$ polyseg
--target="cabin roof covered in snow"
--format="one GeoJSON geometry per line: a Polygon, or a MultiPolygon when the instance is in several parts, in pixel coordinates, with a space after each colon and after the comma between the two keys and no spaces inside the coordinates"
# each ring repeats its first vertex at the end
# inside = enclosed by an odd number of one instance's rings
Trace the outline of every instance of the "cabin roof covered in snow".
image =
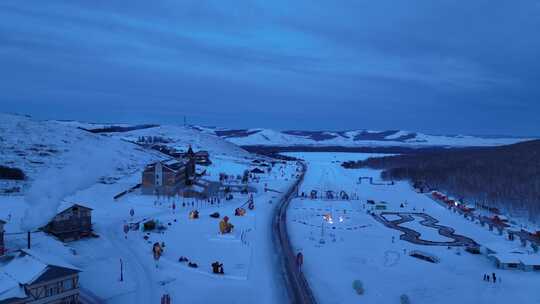
{"type": "Polygon", "coordinates": [[[28,284],[33,284],[48,281],[57,278],[66,276],[80,272],[79,269],[54,257],[49,257],[31,250],[20,250],[13,255],[5,257],[0,261],[0,300],[16,298],[22,298],[26,297],[20,286],[28,284]]]}
{"type": "Polygon", "coordinates": [[[26,297],[24,290],[17,281],[12,278],[6,273],[4,271],[0,271],[0,301],[11,299],[21,299],[26,297]]]}
{"type": "Polygon", "coordinates": [[[522,254],[524,255],[520,255],[520,261],[525,265],[537,266],[540,265],[540,255],[536,254],[522,254]]]}
{"type": "Polygon", "coordinates": [[[180,160],[174,159],[167,159],[169,160],[155,162],[147,165],[144,171],[149,170],[154,170],[155,166],[159,163],[164,167],[174,171],[178,171],[180,169],[185,166],[185,162],[180,160]]]}
{"type": "Polygon", "coordinates": [[[183,164],[183,163],[175,159],[172,159],[164,161],[161,162],[162,164],[170,167],[174,166],[178,164],[183,164]]]}
{"type": "Polygon", "coordinates": [[[192,185],[186,188],[188,189],[199,193],[203,193],[205,190],[206,189],[202,186],[195,184],[193,185],[192,185]]]}
{"type": "Polygon", "coordinates": [[[521,257],[523,256],[522,254],[510,253],[502,253],[500,254],[495,254],[489,255],[492,257],[496,259],[501,263],[508,264],[517,264],[521,262],[521,257]]]}
{"type": "Polygon", "coordinates": [[[510,243],[492,242],[488,243],[485,243],[481,245],[497,254],[511,253],[513,251],[515,252],[520,250],[520,248],[515,246],[510,243]]]}
{"type": "Polygon", "coordinates": [[[74,207],[77,207],[81,209],[89,210],[93,210],[93,209],[76,203],[74,204],[69,205],[71,206],[66,207],[59,212],[59,214],[60,214],[64,213],[68,211],[74,207]]]}

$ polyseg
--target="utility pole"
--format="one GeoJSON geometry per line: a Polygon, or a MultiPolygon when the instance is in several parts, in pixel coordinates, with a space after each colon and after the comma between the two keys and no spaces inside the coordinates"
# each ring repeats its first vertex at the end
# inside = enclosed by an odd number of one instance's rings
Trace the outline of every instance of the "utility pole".
{"type": "Polygon", "coordinates": [[[123,282],[123,261],[120,257],[120,281],[123,282]]]}

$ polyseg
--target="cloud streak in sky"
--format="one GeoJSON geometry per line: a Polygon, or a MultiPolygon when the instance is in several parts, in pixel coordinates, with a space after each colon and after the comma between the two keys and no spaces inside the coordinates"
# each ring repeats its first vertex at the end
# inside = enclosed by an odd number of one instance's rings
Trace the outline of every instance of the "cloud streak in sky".
{"type": "Polygon", "coordinates": [[[195,123],[231,126],[264,126],[278,128],[338,129],[371,128],[401,128],[435,132],[540,134],[535,118],[540,111],[538,81],[540,77],[540,40],[536,32],[540,25],[540,7],[537,1],[471,1],[466,3],[451,1],[353,1],[346,3],[299,1],[242,1],[231,3],[219,1],[170,1],[117,3],[108,1],[64,1],[24,2],[7,0],[0,3],[0,74],[6,80],[0,86],[0,103],[8,110],[24,112],[50,118],[173,122],[178,121],[162,114],[164,110],[198,118],[195,123]],[[454,117],[451,123],[425,118],[444,111],[444,117],[454,117]],[[109,111],[77,111],[111,104],[109,111]],[[309,114],[322,119],[294,119],[296,115],[309,114]]]}

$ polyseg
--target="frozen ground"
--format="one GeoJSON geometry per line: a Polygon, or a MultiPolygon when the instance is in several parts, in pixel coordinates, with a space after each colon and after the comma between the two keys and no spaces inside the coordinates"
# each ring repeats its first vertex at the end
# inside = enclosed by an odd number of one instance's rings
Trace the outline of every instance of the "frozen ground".
{"type": "Polygon", "coordinates": [[[162,294],[169,293],[174,303],[279,303],[285,301],[285,292],[272,242],[271,223],[274,208],[281,194],[292,185],[296,169],[296,163],[277,164],[270,173],[260,175],[260,181],[249,184],[258,190],[254,195],[255,208],[243,217],[234,217],[234,209],[246,203],[247,195],[235,194],[234,199],[217,204],[181,198],[162,199],[133,192],[116,201],[112,197],[140,182],[141,172],[145,164],[166,157],[156,152],[142,148],[125,140],[135,140],[140,136],[166,136],[175,147],[185,149],[191,144],[196,149],[209,150],[212,163],[207,169],[205,179],[218,180],[220,173],[238,175],[248,168],[255,156],[215,136],[180,127],[169,126],[115,134],[96,135],[77,129],[73,125],[56,122],[39,121],[26,117],[2,114],[0,125],[1,162],[5,164],[21,168],[29,175],[28,186],[20,195],[0,195],[0,219],[6,220],[6,247],[10,251],[26,247],[26,229],[35,230],[43,220],[72,203],[78,203],[93,208],[92,223],[98,237],[64,244],[41,232],[32,233],[32,250],[56,256],[81,269],[81,285],[85,293],[91,293],[106,303],[158,303],[162,294]],[[153,218],[164,224],[167,229],[162,233],[145,233],[141,231],[130,231],[126,238],[123,231],[124,224],[153,218]],[[235,226],[234,234],[223,236],[218,234],[218,221],[226,214],[235,226]],[[166,247],[157,269],[150,250],[154,242],[164,242],[166,247]],[[218,261],[224,264],[225,276],[212,275],[210,263],[218,261]],[[177,260],[183,256],[198,264],[198,268],[190,268],[177,260]],[[200,210],[200,219],[188,219],[188,213],[194,209],[200,210]],[[124,281],[120,281],[120,262],[124,265],[124,281]],[[212,212],[220,212],[220,219],[208,217],[212,212]],[[28,223],[29,215],[36,216],[39,221],[28,223]],[[276,191],[264,192],[265,185],[276,191]],[[130,209],[135,210],[135,216],[130,216],[130,209]]]}
{"type": "MultiPolygon", "coordinates": [[[[249,168],[253,155],[215,136],[176,126],[166,126],[115,134],[96,135],[77,129],[71,124],[33,120],[27,117],[2,114],[0,124],[0,160],[5,164],[23,169],[29,176],[27,188],[19,195],[0,196],[0,218],[6,220],[6,244],[9,251],[26,246],[25,228],[36,228],[37,222],[28,221],[30,215],[43,218],[74,202],[93,208],[93,226],[99,237],[65,244],[40,232],[32,233],[32,250],[56,256],[82,269],[81,284],[84,292],[93,294],[107,303],[158,303],[162,294],[169,293],[174,301],[189,303],[280,303],[285,301],[285,292],[272,242],[271,219],[278,197],[291,185],[296,164],[277,165],[270,174],[264,174],[259,183],[252,184],[258,191],[254,196],[256,208],[243,217],[233,217],[234,209],[246,202],[248,196],[236,194],[233,200],[212,205],[208,203],[177,198],[159,199],[134,192],[114,202],[113,196],[139,183],[142,166],[165,156],[130,143],[140,136],[162,136],[170,140],[170,145],[184,149],[190,144],[196,148],[210,151],[212,163],[205,178],[217,181],[220,172],[237,175],[249,168]],[[147,219],[158,219],[167,229],[162,233],[145,234],[141,231],[130,231],[126,238],[123,231],[124,223],[141,221],[147,219]],[[224,237],[218,234],[218,220],[208,216],[212,212],[228,215],[235,226],[234,234],[224,237]],[[160,241],[167,245],[157,268],[151,256],[151,243],[160,241]],[[210,264],[216,260],[224,264],[225,276],[212,275],[210,264]],[[198,264],[199,268],[189,268],[177,259],[183,255],[198,264]],[[190,220],[187,215],[194,207],[201,212],[200,219],[190,220]],[[119,281],[121,260],[124,266],[124,281],[119,281]],[[278,192],[263,192],[264,184],[278,192]],[[136,212],[132,218],[128,213],[132,208],[136,212]]],[[[387,186],[370,185],[366,180],[358,184],[358,177],[373,177],[377,183],[379,172],[371,170],[346,170],[339,166],[341,161],[364,158],[373,155],[348,153],[293,153],[308,160],[308,173],[300,191],[308,193],[312,190],[355,193],[359,199],[354,201],[330,201],[299,199],[293,201],[287,218],[293,245],[305,255],[304,271],[320,303],[397,303],[400,294],[408,294],[414,303],[506,303],[511,299],[523,303],[540,303],[540,295],[533,292],[540,282],[538,274],[496,270],[486,258],[435,246],[429,247],[413,245],[399,239],[400,232],[387,228],[365,213],[374,207],[363,203],[368,199],[387,202],[388,211],[425,212],[439,220],[439,224],[455,228],[457,232],[505,253],[518,248],[520,243],[506,241],[499,236],[448,211],[425,196],[415,193],[404,183],[387,186]],[[415,248],[439,256],[441,264],[432,264],[409,257],[406,253],[415,248]],[[481,279],[483,273],[497,271],[504,282],[496,285],[485,284],[481,279]],[[367,293],[359,298],[352,289],[352,280],[362,280],[367,293]]],[[[423,238],[436,240],[441,237],[432,229],[411,222],[403,225],[419,230],[423,238]]]]}
{"type": "MultiPolygon", "coordinates": [[[[330,190],[342,190],[359,193],[360,201],[335,201],[294,199],[289,210],[289,228],[294,248],[304,253],[304,272],[316,296],[320,303],[399,303],[400,294],[408,295],[412,303],[540,303],[540,295],[537,291],[540,281],[540,273],[496,269],[493,263],[483,255],[472,255],[461,249],[448,249],[444,246],[426,246],[416,245],[399,239],[401,232],[385,227],[365,212],[373,207],[364,203],[366,199],[387,202],[388,211],[405,212],[424,212],[439,220],[439,224],[454,228],[457,233],[471,238],[482,245],[487,245],[501,252],[524,251],[517,241],[511,242],[481,226],[445,209],[425,195],[414,192],[408,184],[399,182],[392,186],[379,186],[356,182],[359,176],[372,176],[378,178],[379,172],[372,170],[347,170],[339,166],[338,161],[360,159],[370,156],[365,154],[335,153],[287,153],[293,156],[306,159],[308,166],[307,175],[301,191],[308,193],[311,189],[330,190]],[[419,250],[437,256],[441,263],[433,264],[408,256],[411,250],[419,250]],[[496,272],[503,282],[495,284],[484,282],[482,274],[496,272]],[[357,295],[352,286],[354,280],[362,280],[365,290],[365,295],[357,295]],[[331,214],[333,224],[326,222],[322,228],[322,215],[331,214]]],[[[437,240],[441,238],[433,229],[414,223],[406,223],[407,227],[418,229],[423,238],[437,240]]]]}
{"type": "MultiPolygon", "coordinates": [[[[113,195],[137,182],[139,178],[138,174],[124,178],[113,184],[97,184],[65,198],[64,206],[69,202],[79,202],[94,209],[93,214],[94,229],[100,237],[95,239],[87,239],[65,245],[41,233],[33,233],[33,248],[58,255],[83,270],[80,285],[108,303],[158,303],[162,294],[169,293],[172,298],[187,303],[215,303],[219,301],[226,303],[278,303],[283,301],[285,289],[279,276],[271,238],[271,218],[279,193],[273,192],[264,192],[264,183],[279,191],[285,191],[292,181],[291,176],[297,167],[292,164],[287,166],[276,166],[272,174],[263,175],[259,183],[252,184],[259,190],[254,196],[256,208],[243,217],[234,217],[234,209],[247,201],[247,195],[236,194],[232,201],[222,200],[220,205],[178,198],[170,200],[147,196],[132,193],[116,202],[112,199],[113,195]],[[141,231],[130,231],[126,239],[123,232],[124,222],[134,222],[150,218],[160,220],[168,229],[163,233],[150,233],[148,241],[142,238],[147,234],[141,231]],[[219,212],[221,216],[228,215],[235,226],[234,233],[229,236],[218,235],[218,219],[210,218],[209,213],[219,212]],[[165,242],[166,249],[157,269],[151,254],[151,247],[154,242],[165,242]],[[225,276],[212,275],[210,264],[216,260],[224,264],[225,276]],[[190,268],[184,263],[177,262],[181,255],[198,264],[198,268],[190,268]],[[193,209],[200,210],[200,220],[188,219],[188,213],[193,209]],[[124,282],[120,282],[120,258],[125,265],[124,282]],[[129,212],[132,207],[135,211],[134,219],[130,217],[129,212]],[[174,213],[171,207],[174,202],[177,207],[174,213]]],[[[9,196],[1,198],[0,218],[12,217],[5,229],[11,233],[20,231],[20,222],[27,206],[22,197],[9,196]]],[[[227,159],[216,161],[213,169],[228,172],[247,168],[247,164],[227,159]]],[[[26,245],[25,235],[10,235],[6,236],[8,248],[15,249],[26,245]]]]}

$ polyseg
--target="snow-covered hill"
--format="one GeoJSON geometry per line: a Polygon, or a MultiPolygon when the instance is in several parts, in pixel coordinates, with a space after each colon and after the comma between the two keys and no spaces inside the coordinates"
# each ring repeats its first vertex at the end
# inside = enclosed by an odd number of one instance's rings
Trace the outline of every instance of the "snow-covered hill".
{"type": "MultiPolygon", "coordinates": [[[[140,136],[156,136],[168,139],[168,145],[184,151],[191,144],[195,150],[204,149],[215,155],[225,155],[237,157],[248,157],[248,153],[242,149],[214,135],[201,132],[195,129],[176,126],[164,126],[135,130],[126,132],[104,133],[92,133],[82,129],[106,128],[112,126],[107,124],[91,124],[72,121],[41,121],[25,116],[0,113],[0,164],[8,167],[21,169],[27,177],[26,185],[31,185],[33,181],[54,170],[68,176],[78,174],[82,171],[89,173],[99,171],[99,178],[114,179],[142,170],[146,164],[156,160],[165,158],[166,156],[151,149],[146,149],[134,143],[140,136]]],[[[126,124],[114,124],[114,126],[131,127],[126,124]]]]}
{"type": "MultiPolygon", "coordinates": [[[[95,133],[80,128],[96,126],[99,130],[110,126],[74,122],[42,121],[19,115],[0,114],[0,165],[13,169],[21,169],[25,176],[25,180],[0,180],[0,194],[24,194],[26,203],[32,206],[33,212],[26,214],[24,226],[33,228],[43,224],[53,216],[62,200],[67,197],[100,183],[105,184],[113,184],[135,176],[135,183],[139,181],[139,175],[147,164],[170,157],[150,148],[141,146],[136,143],[140,137],[159,137],[165,140],[167,146],[185,151],[190,144],[196,150],[208,150],[212,159],[220,158],[244,159],[250,157],[248,152],[214,135],[203,133],[195,129],[173,126],[154,127],[123,132],[95,133]]],[[[132,127],[127,124],[121,127],[132,127]]]]}
{"type": "Polygon", "coordinates": [[[18,168],[22,169],[29,179],[31,181],[48,170],[64,170],[65,174],[71,174],[69,168],[85,166],[103,167],[99,164],[112,164],[102,172],[106,176],[120,176],[138,170],[147,163],[162,157],[157,153],[146,150],[134,144],[111,137],[94,134],[80,129],[75,126],[54,121],[40,121],[24,116],[0,114],[0,164],[5,166],[18,168]]]}
{"type": "Polygon", "coordinates": [[[188,127],[172,125],[164,125],[155,127],[136,130],[126,132],[106,133],[111,136],[135,143],[141,137],[158,137],[164,139],[167,146],[186,151],[190,144],[194,150],[206,150],[212,155],[223,155],[235,157],[248,157],[249,153],[232,143],[222,139],[214,134],[207,132],[201,132],[200,130],[188,127]]]}
{"type": "Polygon", "coordinates": [[[528,138],[496,137],[482,137],[462,135],[451,136],[447,135],[430,135],[421,133],[397,130],[381,131],[362,130],[344,131],[332,132],[334,131],[279,131],[268,129],[240,129],[236,130],[213,128],[205,128],[197,127],[207,132],[215,134],[235,144],[242,146],[252,146],[256,145],[269,146],[332,146],[355,147],[400,146],[451,146],[455,147],[476,146],[491,146],[511,144],[530,139],[528,138]]]}

